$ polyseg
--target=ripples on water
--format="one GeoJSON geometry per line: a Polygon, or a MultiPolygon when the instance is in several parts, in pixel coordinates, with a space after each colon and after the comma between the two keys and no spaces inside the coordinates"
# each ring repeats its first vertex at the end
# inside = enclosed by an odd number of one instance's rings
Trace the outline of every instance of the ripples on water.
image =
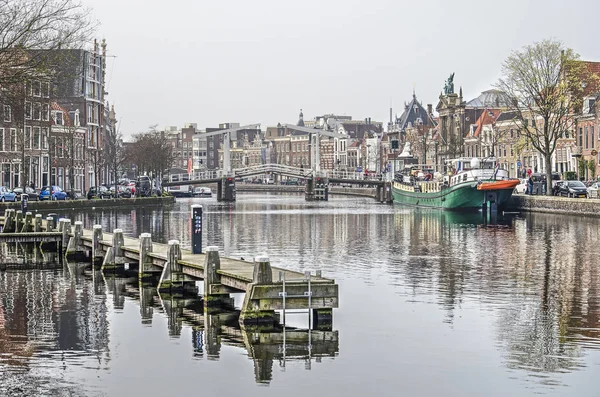
{"type": "MultiPolygon", "coordinates": [[[[298,371],[270,377],[282,377],[282,385],[296,385],[291,394],[319,388],[336,395],[328,384],[339,383],[362,395],[377,386],[387,395],[402,378],[405,390],[415,395],[430,395],[442,392],[426,380],[433,373],[457,373],[448,379],[445,395],[469,395],[528,394],[585,395],[596,386],[572,374],[594,372],[600,363],[598,351],[600,336],[600,287],[597,239],[599,220],[540,214],[508,217],[502,221],[506,227],[484,228],[479,215],[408,209],[377,204],[367,199],[335,198],[325,203],[306,203],[300,196],[239,194],[237,204],[220,204],[213,200],[194,200],[205,204],[205,245],[218,245],[224,255],[249,259],[260,253],[268,253],[273,264],[296,270],[320,270],[339,281],[341,309],[334,311],[334,327],[340,334],[339,356],[318,367],[328,375],[313,371],[307,378],[298,371]],[[477,368],[477,375],[491,382],[472,385],[461,377],[477,368]],[[355,382],[357,371],[365,377],[361,384],[355,382]],[[406,368],[403,363],[404,357],[412,357],[406,368]]],[[[25,379],[27,385],[51,396],[59,389],[70,395],[105,393],[115,395],[112,386],[96,382],[82,391],[81,387],[97,375],[118,383],[112,369],[130,348],[119,332],[126,317],[137,316],[128,329],[136,338],[149,335],[139,323],[139,307],[127,316],[127,299],[116,300],[113,290],[79,270],[56,270],[0,271],[0,369],[3,375],[0,387],[25,379]]],[[[177,237],[185,247],[190,245],[189,200],[180,200],[170,211],[156,208],[101,210],[86,214],[64,213],[73,220],[83,220],[87,228],[98,222],[108,230],[119,227],[133,237],[150,230],[154,239],[164,242],[177,237]]],[[[157,385],[150,379],[145,379],[147,392],[157,385]]],[[[176,365],[183,372],[191,365],[188,361],[176,365]]],[[[178,339],[185,349],[192,350],[191,342],[178,339]]],[[[180,333],[195,337],[188,325],[180,333]]],[[[229,365],[237,365],[237,359],[228,356],[229,365]]],[[[157,336],[153,343],[169,344],[157,336]]],[[[155,315],[152,331],[159,329],[155,315]]]]}

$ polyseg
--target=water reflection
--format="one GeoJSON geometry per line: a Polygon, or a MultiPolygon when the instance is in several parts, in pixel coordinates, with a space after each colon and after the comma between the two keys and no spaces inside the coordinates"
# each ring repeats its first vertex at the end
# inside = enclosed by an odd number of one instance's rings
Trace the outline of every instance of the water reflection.
{"type": "MultiPolygon", "coordinates": [[[[557,388],[557,384],[586,385],[584,381],[558,376],[572,372],[591,372],[600,346],[600,268],[597,241],[600,219],[538,214],[518,215],[499,220],[499,226],[484,227],[481,215],[407,209],[399,206],[377,205],[368,200],[338,199],[320,203],[305,203],[301,197],[242,195],[237,203],[224,205],[205,199],[205,243],[219,246],[226,256],[250,258],[260,252],[267,252],[273,264],[299,271],[318,270],[340,282],[341,308],[336,312],[345,340],[352,340],[343,349],[344,356],[356,357],[357,350],[363,354],[353,368],[372,366],[408,354],[420,358],[431,344],[418,330],[425,329],[440,338],[457,329],[478,335],[478,341],[460,346],[473,356],[480,354],[492,368],[501,365],[507,390],[515,379],[534,379],[530,391],[539,392],[539,384],[557,388]],[[419,343],[381,348],[361,349],[358,343],[384,333],[396,339],[407,334],[419,343]],[[363,319],[376,307],[381,324],[366,326],[363,319]]],[[[105,301],[90,313],[124,312],[132,298],[138,300],[141,328],[156,326],[158,313],[164,316],[169,337],[176,341],[192,328],[188,355],[203,363],[225,357],[228,345],[243,349],[253,361],[256,382],[270,382],[275,365],[284,368],[288,359],[312,364],[318,356],[335,357],[339,350],[337,332],[320,333],[295,330],[283,334],[277,330],[244,330],[237,327],[236,314],[204,316],[199,300],[181,301],[158,295],[154,289],[141,287],[135,279],[112,278],[67,267],[56,273],[40,269],[31,271],[45,274],[55,300],[62,296],[63,301],[48,306],[54,312],[47,342],[57,343],[58,327],[89,328],[78,311],[85,297],[84,291],[93,291],[95,301],[105,301]],[[72,311],[63,319],[59,314],[62,309],[72,311]]],[[[170,208],[100,210],[66,215],[89,226],[100,222],[108,231],[118,225],[130,236],[149,231],[155,239],[164,242],[175,237],[189,247],[189,201],[183,199],[170,208]]],[[[31,366],[40,342],[30,340],[24,323],[18,328],[2,329],[2,340],[11,357],[31,366]]],[[[0,284],[0,297],[4,308],[3,321],[22,322],[31,294],[20,291],[21,297],[7,309],[7,296],[16,284],[11,281],[0,284]]],[[[98,356],[108,368],[109,348],[85,343],[81,330],[74,331],[74,341],[60,343],[98,356]]],[[[341,357],[328,369],[334,383],[347,381],[347,362],[341,357]]],[[[456,352],[450,348],[438,353],[448,360],[436,363],[441,372],[453,371],[456,352]]],[[[397,378],[396,368],[382,374],[365,369],[365,379],[397,378]]],[[[0,272],[0,277],[30,277],[28,272],[0,272]]],[[[105,330],[87,333],[107,336],[111,326],[105,318],[105,330]]],[[[494,377],[495,371],[484,367],[481,373],[494,377]]],[[[313,376],[312,381],[323,385],[326,381],[313,376]]],[[[478,364],[466,356],[466,366],[478,364]]]]}

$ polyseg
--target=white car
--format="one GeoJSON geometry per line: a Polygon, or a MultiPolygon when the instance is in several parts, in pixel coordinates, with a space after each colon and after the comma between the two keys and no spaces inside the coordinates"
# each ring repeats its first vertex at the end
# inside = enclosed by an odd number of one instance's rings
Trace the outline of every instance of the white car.
{"type": "Polygon", "coordinates": [[[522,194],[524,194],[527,188],[527,179],[520,179],[520,183],[515,187],[515,193],[522,194]]]}
{"type": "Polygon", "coordinates": [[[600,187],[600,182],[596,182],[591,185],[592,186],[587,187],[587,197],[590,198],[599,198],[598,191],[600,187]]]}

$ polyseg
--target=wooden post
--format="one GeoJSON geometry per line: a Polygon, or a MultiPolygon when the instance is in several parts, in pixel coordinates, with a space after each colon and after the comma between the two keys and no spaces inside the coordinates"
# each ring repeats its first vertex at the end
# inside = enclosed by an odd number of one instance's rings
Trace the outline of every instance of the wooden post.
{"type": "Polygon", "coordinates": [[[102,251],[103,251],[101,247],[100,242],[103,238],[102,225],[93,225],[92,246],[92,263],[95,264],[99,261],[102,261],[103,256],[102,251]]]}
{"type": "Polygon", "coordinates": [[[181,266],[178,262],[181,258],[180,242],[177,240],[170,240],[168,243],[167,262],[164,267],[160,278],[158,288],[160,292],[170,292],[178,286],[173,284],[180,282],[181,275],[181,266]]]}
{"type": "Polygon", "coordinates": [[[233,300],[229,295],[228,289],[221,285],[221,277],[218,272],[220,269],[220,258],[218,248],[217,246],[208,246],[205,251],[204,274],[204,306],[207,308],[232,308],[234,304],[233,300]]]}
{"type": "Polygon", "coordinates": [[[16,211],[14,220],[15,226],[14,225],[15,230],[13,231],[17,232],[21,232],[22,230],[23,217],[23,213],[20,211],[16,211]]]}
{"type": "Polygon", "coordinates": [[[33,230],[33,216],[32,212],[26,212],[23,226],[21,230],[22,233],[32,232],[33,230]]]}
{"type": "Polygon", "coordinates": [[[60,228],[62,235],[62,246],[66,254],[66,251],[70,237],[71,229],[71,221],[72,220],[64,218],[60,220],[61,224],[62,224],[60,228]]]}
{"type": "Polygon", "coordinates": [[[40,214],[36,214],[34,218],[34,231],[37,232],[41,232],[42,230],[42,215],[40,214]]]}
{"type": "Polygon", "coordinates": [[[139,261],[138,276],[140,281],[144,281],[153,278],[156,274],[160,275],[160,272],[155,270],[157,268],[153,265],[152,258],[148,254],[153,251],[153,247],[150,233],[141,233],[139,239],[139,261]]]}
{"type": "Polygon", "coordinates": [[[244,298],[244,301],[240,315],[240,322],[244,324],[273,324],[276,318],[274,310],[264,310],[260,306],[260,301],[252,298],[255,286],[266,285],[272,284],[272,271],[269,259],[267,255],[255,256],[254,263],[253,282],[249,284],[244,298]]]}
{"type": "Polygon", "coordinates": [[[69,240],[66,252],[67,256],[67,259],[75,259],[75,260],[79,259],[77,254],[79,253],[81,254],[83,250],[81,244],[81,237],[83,233],[83,223],[80,221],[76,221],[74,225],[73,236],[69,240]]]}
{"type": "Polygon", "coordinates": [[[14,220],[15,214],[15,210],[13,209],[8,209],[5,211],[5,215],[4,222],[2,232],[5,233],[10,233],[14,232],[15,228],[14,220]]]}
{"type": "Polygon", "coordinates": [[[54,218],[49,216],[49,217],[46,218],[46,231],[48,232],[52,232],[53,230],[53,228],[54,218]]]}
{"type": "Polygon", "coordinates": [[[113,231],[112,242],[112,247],[109,248],[106,253],[102,265],[101,270],[105,271],[108,270],[122,270],[124,266],[125,260],[122,247],[124,243],[123,229],[116,229],[113,231]]]}
{"type": "Polygon", "coordinates": [[[256,256],[254,262],[253,283],[258,284],[272,284],[272,271],[270,263],[268,256],[256,256]]]}

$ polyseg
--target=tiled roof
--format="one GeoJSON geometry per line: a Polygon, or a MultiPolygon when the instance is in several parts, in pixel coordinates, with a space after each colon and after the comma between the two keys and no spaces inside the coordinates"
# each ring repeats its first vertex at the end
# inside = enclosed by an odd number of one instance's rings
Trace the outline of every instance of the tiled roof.
{"type": "Polygon", "coordinates": [[[486,109],[487,111],[482,112],[482,113],[476,122],[477,127],[473,135],[475,137],[479,137],[481,133],[483,126],[493,124],[501,113],[499,110],[491,109],[486,109]]]}
{"type": "Polygon", "coordinates": [[[496,122],[509,121],[514,119],[517,117],[516,112],[512,111],[505,111],[501,113],[496,120],[496,122]]]}
{"type": "Polygon", "coordinates": [[[405,110],[399,118],[396,118],[396,125],[399,130],[404,130],[408,128],[409,122],[413,127],[418,119],[422,119],[421,120],[424,126],[434,126],[435,123],[431,116],[427,112],[427,111],[421,104],[417,99],[415,94],[413,94],[413,98],[409,104],[405,106],[405,110]]]}

